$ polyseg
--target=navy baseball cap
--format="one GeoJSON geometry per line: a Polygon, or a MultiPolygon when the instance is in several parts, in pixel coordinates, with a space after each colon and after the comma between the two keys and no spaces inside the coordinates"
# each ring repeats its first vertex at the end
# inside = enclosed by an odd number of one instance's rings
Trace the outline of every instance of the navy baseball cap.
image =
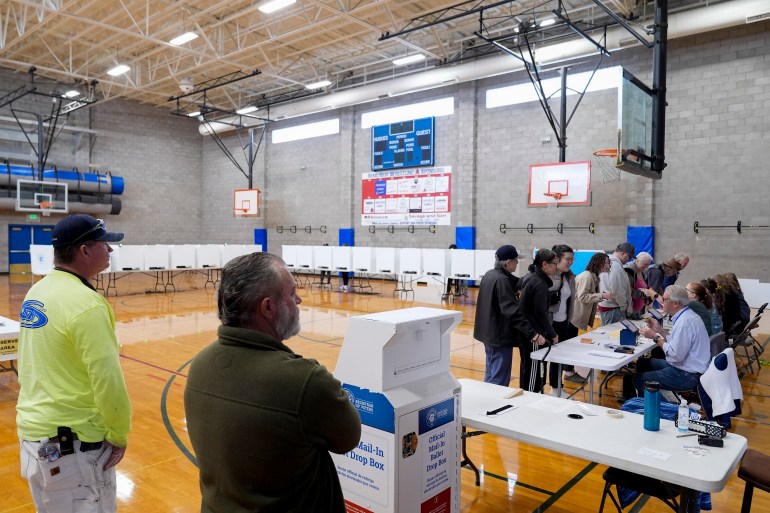
{"type": "Polygon", "coordinates": [[[104,221],[85,214],[77,214],[67,217],[58,222],[52,232],[52,240],[53,248],[77,244],[82,244],[91,241],[97,241],[116,242],[121,241],[124,237],[124,233],[107,232],[104,221]]]}
{"type": "Polygon", "coordinates": [[[495,253],[496,260],[503,262],[509,260],[518,259],[519,255],[516,249],[513,245],[504,245],[497,249],[495,253]]]}

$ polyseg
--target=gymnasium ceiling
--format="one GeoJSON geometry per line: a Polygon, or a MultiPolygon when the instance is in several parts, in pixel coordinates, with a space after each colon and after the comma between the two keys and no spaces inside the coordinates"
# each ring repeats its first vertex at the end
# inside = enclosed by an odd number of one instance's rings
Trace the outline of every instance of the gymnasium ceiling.
{"type": "MultiPolygon", "coordinates": [[[[614,23],[592,0],[520,0],[516,1],[482,0],[463,2],[456,0],[304,0],[267,15],[258,9],[266,1],[242,0],[3,0],[0,4],[0,66],[25,73],[35,65],[38,76],[72,85],[98,80],[96,88],[100,101],[122,98],[171,110],[176,106],[167,99],[180,94],[180,81],[188,80],[199,89],[259,70],[259,74],[207,92],[207,102],[217,108],[232,111],[250,104],[272,105],[309,95],[340,91],[500,52],[475,34],[481,27],[486,38],[504,38],[507,45],[513,44],[516,30],[549,17],[558,6],[567,18],[599,37],[604,26],[614,23]],[[391,60],[421,52],[427,59],[408,66],[395,66],[391,60]],[[170,39],[190,30],[200,37],[180,46],[169,44],[170,39]],[[113,78],[106,71],[120,63],[132,67],[127,73],[113,78]],[[322,90],[310,91],[304,85],[326,79],[332,83],[322,90]],[[404,29],[443,19],[448,20],[398,36],[404,29]],[[484,7],[483,14],[457,15],[484,7]],[[395,36],[381,40],[384,32],[395,36]]],[[[628,19],[653,15],[653,4],[638,0],[602,0],[613,11],[628,19]]],[[[546,29],[530,28],[530,40],[536,45],[578,36],[562,22],[546,29]]],[[[716,0],[669,0],[671,13],[720,3],[716,0]]]]}

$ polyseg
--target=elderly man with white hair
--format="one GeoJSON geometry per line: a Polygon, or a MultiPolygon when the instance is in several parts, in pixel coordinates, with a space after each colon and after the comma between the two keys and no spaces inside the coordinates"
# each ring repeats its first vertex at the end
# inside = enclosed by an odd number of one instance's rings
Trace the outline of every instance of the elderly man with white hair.
{"type": "Polygon", "coordinates": [[[642,335],[655,341],[665,354],[665,359],[649,358],[639,359],[637,363],[637,374],[632,381],[639,395],[643,394],[644,384],[649,381],[658,381],[662,390],[692,390],[696,388],[700,375],[707,370],[710,360],[710,346],[709,337],[704,324],[699,315],[688,307],[689,298],[684,287],[673,285],[665,289],[662,299],[662,307],[665,313],[671,316],[672,328],[670,333],[666,330],[654,319],[646,319],[647,326],[641,329],[642,335]]]}
{"type": "Polygon", "coordinates": [[[652,262],[653,258],[648,252],[639,252],[634,260],[624,265],[624,269],[628,275],[630,283],[633,314],[628,317],[639,319],[644,312],[647,302],[646,290],[648,287],[645,277],[645,272],[652,262]]]}

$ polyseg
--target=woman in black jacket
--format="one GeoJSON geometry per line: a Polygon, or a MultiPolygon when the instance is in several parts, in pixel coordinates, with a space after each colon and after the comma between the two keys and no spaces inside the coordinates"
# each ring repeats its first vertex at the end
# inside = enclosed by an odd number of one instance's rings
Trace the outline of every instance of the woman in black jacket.
{"type": "MultiPolygon", "coordinates": [[[[529,272],[522,280],[521,303],[521,310],[536,332],[552,343],[557,343],[559,339],[549,319],[550,295],[548,290],[552,285],[551,275],[555,273],[559,260],[555,253],[548,249],[542,249],[537,252],[533,263],[529,267],[529,272]]],[[[544,364],[540,363],[533,365],[530,354],[539,348],[539,344],[534,343],[521,343],[519,347],[521,358],[521,381],[527,384],[526,390],[536,392],[542,392],[544,382],[541,376],[541,368],[544,369],[544,364]]]]}

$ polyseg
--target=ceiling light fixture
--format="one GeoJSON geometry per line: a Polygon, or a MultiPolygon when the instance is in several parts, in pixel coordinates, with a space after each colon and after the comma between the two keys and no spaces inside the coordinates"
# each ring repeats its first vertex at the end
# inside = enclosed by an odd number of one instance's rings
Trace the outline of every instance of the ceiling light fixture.
{"type": "Polygon", "coordinates": [[[174,38],[169,41],[170,44],[176,46],[182,45],[191,41],[197,38],[199,36],[193,32],[187,32],[183,34],[174,38]]]}
{"type": "Polygon", "coordinates": [[[308,83],[305,87],[310,90],[313,90],[323,88],[328,86],[331,85],[331,81],[327,80],[324,80],[309,84],[308,83]]]}
{"type": "Polygon", "coordinates": [[[81,95],[80,91],[72,89],[64,93],[64,96],[68,98],[73,98],[81,95]]]}
{"type": "Polygon", "coordinates": [[[414,54],[401,58],[393,60],[392,63],[397,66],[401,66],[417,62],[426,59],[425,55],[417,53],[419,54],[414,54]]]}
{"type": "Polygon", "coordinates": [[[200,111],[193,111],[195,112],[188,113],[187,116],[190,117],[196,117],[200,115],[201,114],[200,111]]]}
{"type": "Polygon", "coordinates": [[[257,8],[262,12],[268,14],[274,12],[290,5],[296,3],[296,0],[274,0],[267,2],[257,8]]]}
{"type": "Polygon", "coordinates": [[[254,112],[258,110],[257,106],[251,105],[253,106],[248,106],[244,108],[237,110],[236,113],[239,114],[243,115],[244,114],[248,114],[254,112]]]}
{"type": "Polygon", "coordinates": [[[542,28],[543,27],[551,26],[551,25],[555,24],[555,18],[547,18],[541,22],[539,26],[542,28]]]}
{"type": "Polygon", "coordinates": [[[107,71],[108,74],[112,76],[116,77],[123,74],[127,72],[131,69],[128,65],[120,64],[107,71]]]}

